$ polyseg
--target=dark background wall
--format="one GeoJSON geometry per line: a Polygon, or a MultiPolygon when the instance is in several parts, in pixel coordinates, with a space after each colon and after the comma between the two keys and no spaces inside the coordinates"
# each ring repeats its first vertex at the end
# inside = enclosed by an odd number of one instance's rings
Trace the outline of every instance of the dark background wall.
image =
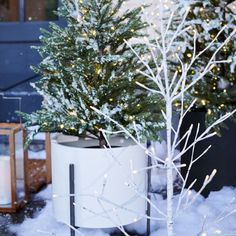
{"type": "Polygon", "coordinates": [[[14,112],[19,109],[25,112],[32,112],[40,107],[42,99],[30,86],[30,82],[34,82],[40,78],[30,69],[30,65],[37,65],[40,60],[40,58],[36,50],[30,48],[33,45],[39,45],[40,28],[48,28],[48,21],[55,21],[59,24],[63,24],[62,20],[57,17],[52,10],[56,10],[59,4],[57,0],[39,0],[35,1],[29,0],[0,0],[0,122],[8,121],[9,122],[18,122],[19,118],[14,112]]]}
{"type": "MultiPolygon", "coordinates": [[[[194,158],[198,157],[208,146],[212,146],[210,150],[199,160],[194,164],[188,179],[187,186],[188,186],[196,179],[198,180],[193,187],[198,192],[201,188],[203,183],[206,176],[211,174],[214,169],[217,169],[217,174],[211,182],[205,189],[202,194],[206,196],[212,191],[216,191],[220,190],[224,186],[236,186],[236,169],[235,171],[236,163],[236,123],[235,125],[236,115],[234,120],[228,120],[224,122],[228,129],[222,128],[221,131],[221,137],[217,136],[211,138],[198,143],[195,148],[195,153],[194,158]]],[[[205,129],[205,113],[198,111],[194,111],[189,113],[188,113],[184,120],[181,130],[181,137],[188,130],[191,124],[193,124],[193,131],[191,137],[190,135],[189,143],[193,142],[198,124],[200,124],[200,135],[205,129]]],[[[190,161],[192,149],[186,153],[186,154],[182,156],[182,163],[187,164],[187,168],[182,168],[182,173],[184,176],[186,175],[188,166],[190,161]]]]}

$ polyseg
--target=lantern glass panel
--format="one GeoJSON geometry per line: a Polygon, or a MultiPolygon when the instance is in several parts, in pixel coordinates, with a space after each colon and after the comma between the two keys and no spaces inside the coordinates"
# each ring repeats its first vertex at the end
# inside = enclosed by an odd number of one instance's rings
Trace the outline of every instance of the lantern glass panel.
{"type": "Polygon", "coordinates": [[[24,148],[23,137],[23,133],[24,132],[20,131],[19,132],[15,134],[15,150],[16,168],[16,180],[17,196],[17,200],[18,202],[25,199],[25,176],[24,155],[24,148]]]}
{"type": "Polygon", "coordinates": [[[46,153],[45,148],[46,150],[45,143],[45,133],[37,133],[39,134],[35,135],[29,146],[29,148],[28,155],[30,160],[34,159],[37,160],[45,160],[46,158],[46,153]]]}
{"type": "Polygon", "coordinates": [[[11,168],[9,142],[9,136],[7,135],[0,135],[0,207],[9,208],[11,208],[12,204],[12,200],[11,181],[11,168]]]}

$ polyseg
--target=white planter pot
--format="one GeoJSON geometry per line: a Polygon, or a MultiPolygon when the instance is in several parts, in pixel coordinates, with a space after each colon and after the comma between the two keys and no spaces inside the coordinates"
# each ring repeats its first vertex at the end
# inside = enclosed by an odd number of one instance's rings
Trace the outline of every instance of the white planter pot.
{"type": "Polygon", "coordinates": [[[119,225],[126,225],[138,220],[145,215],[146,207],[146,200],[139,195],[141,193],[146,196],[146,171],[135,172],[145,167],[147,159],[144,152],[141,148],[130,141],[119,137],[113,138],[110,142],[112,146],[120,146],[108,150],[96,148],[98,140],[87,140],[71,141],[67,138],[66,142],[63,142],[63,136],[59,136],[52,140],[52,178],[54,199],[53,197],[55,218],[59,221],[70,225],[69,188],[69,164],[74,164],[75,168],[75,218],[76,226],[88,228],[104,228],[115,227],[119,225]],[[137,188],[140,193],[137,193],[133,188],[137,188]],[[133,183],[136,187],[131,187],[133,183]]]}

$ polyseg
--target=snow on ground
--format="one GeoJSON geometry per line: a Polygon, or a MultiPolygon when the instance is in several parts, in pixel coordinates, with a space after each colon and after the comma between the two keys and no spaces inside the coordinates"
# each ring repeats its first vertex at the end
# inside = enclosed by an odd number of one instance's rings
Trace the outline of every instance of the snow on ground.
{"type": "MultiPolygon", "coordinates": [[[[226,235],[236,235],[236,189],[229,187],[225,187],[220,191],[212,192],[207,199],[201,196],[197,200],[192,206],[186,209],[182,209],[179,214],[175,221],[175,236],[203,236],[226,235]]],[[[152,232],[151,236],[166,236],[165,221],[152,221],[152,232]]],[[[131,225],[127,228],[141,234],[145,233],[145,221],[141,221],[131,225]]],[[[152,201],[159,209],[164,210],[166,205],[166,200],[163,200],[160,195],[155,195],[152,201]]],[[[152,208],[152,217],[160,217],[160,215],[156,214],[152,208]]],[[[176,196],[174,200],[174,205],[177,205],[178,196],[176,196]]],[[[192,192],[193,197],[195,192],[192,192]]]]}
{"type": "MultiPolygon", "coordinates": [[[[228,187],[224,187],[221,191],[211,193],[207,199],[200,196],[193,206],[187,209],[182,209],[175,221],[175,236],[198,236],[231,235],[236,235],[236,189],[228,187]]],[[[37,213],[33,219],[27,219],[20,225],[12,225],[10,229],[14,232],[17,232],[17,236],[41,236],[45,235],[62,236],[69,236],[69,227],[60,223],[56,222],[53,216],[53,211],[51,197],[51,185],[47,189],[37,195],[37,198],[46,199],[47,205],[41,212],[37,213]]],[[[152,228],[152,232],[151,236],[166,236],[165,223],[164,221],[152,221],[151,224],[152,228]]],[[[144,234],[146,229],[146,223],[144,219],[125,228],[130,232],[134,232],[140,234],[144,234]]],[[[105,232],[99,229],[93,230],[80,229],[75,235],[94,236],[109,236],[109,231],[105,232]]],[[[163,200],[162,196],[154,193],[152,197],[152,202],[161,209],[165,210],[166,200],[163,200]]],[[[152,217],[160,217],[153,208],[152,211],[152,217]]],[[[176,206],[177,200],[177,196],[173,202],[176,206]]]]}
{"type": "MultiPolygon", "coordinates": [[[[16,232],[18,236],[41,236],[45,235],[60,236],[66,236],[70,235],[70,230],[68,226],[58,223],[56,221],[53,216],[52,201],[47,201],[47,205],[39,214],[38,213],[34,219],[28,219],[23,222],[23,224],[19,225],[11,226],[11,231],[16,232]]],[[[81,234],[76,233],[78,234],[75,235],[96,236],[107,236],[110,234],[107,234],[100,230],[80,230],[81,234]]]]}
{"type": "MultiPolygon", "coordinates": [[[[211,193],[207,199],[201,196],[197,200],[191,207],[187,208],[181,207],[181,210],[175,220],[175,236],[203,236],[226,235],[236,235],[236,188],[226,187],[220,191],[211,193]]],[[[45,235],[60,236],[69,236],[69,226],[56,222],[53,215],[53,207],[51,197],[52,188],[49,186],[38,194],[37,193],[36,200],[41,199],[46,200],[46,207],[39,212],[36,213],[33,219],[26,219],[21,225],[13,225],[10,227],[11,231],[16,232],[18,236],[41,236],[45,235]]],[[[163,188],[166,184],[165,174],[161,171],[157,170],[152,172],[152,191],[160,193],[163,188]]],[[[151,223],[152,236],[166,236],[165,221],[161,220],[156,221],[152,220],[151,223]]],[[[144,235],[146,230],[146,220],[143,219],[126,227],[126,231],[143,235],[144,235]]],[[[98,229],[94,230],[80,229],[75,235],[94,236],[108,236],[114,229],[103,231],[98,229]]],[[[154,193],[152,195],[152,203],[157,207],[164,212],[166,212],[166,201],[160,194],[154,193]]],[[[165,158],[166,149],[165,148],[166,144],[164,142],[160,144],[156,143],[154,146],[156,153],[160,158],[165,158]]],[[[152,207],[152,218],[162,218],[162,216],[152,207]]],[[[189,196],[189,202],[196,193],[193,190],[189,196]]],[[[177,206],[178,196],[175,196],[174,202],[174,206],[177,206]]],[[[178,154],[177,150],[175,154],[178,154]]]]}

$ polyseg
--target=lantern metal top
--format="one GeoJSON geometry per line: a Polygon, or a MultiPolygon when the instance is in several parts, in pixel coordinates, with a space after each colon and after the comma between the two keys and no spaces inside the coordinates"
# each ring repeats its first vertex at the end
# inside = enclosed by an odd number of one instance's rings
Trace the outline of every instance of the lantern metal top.
{"type": "Polygon", "coordinates": [[[14,134],[18,132],[23,129],[22,125],[21,124],[11,123],[0,123],[0,135],[11,135],[12,133],[14,134]]]}

